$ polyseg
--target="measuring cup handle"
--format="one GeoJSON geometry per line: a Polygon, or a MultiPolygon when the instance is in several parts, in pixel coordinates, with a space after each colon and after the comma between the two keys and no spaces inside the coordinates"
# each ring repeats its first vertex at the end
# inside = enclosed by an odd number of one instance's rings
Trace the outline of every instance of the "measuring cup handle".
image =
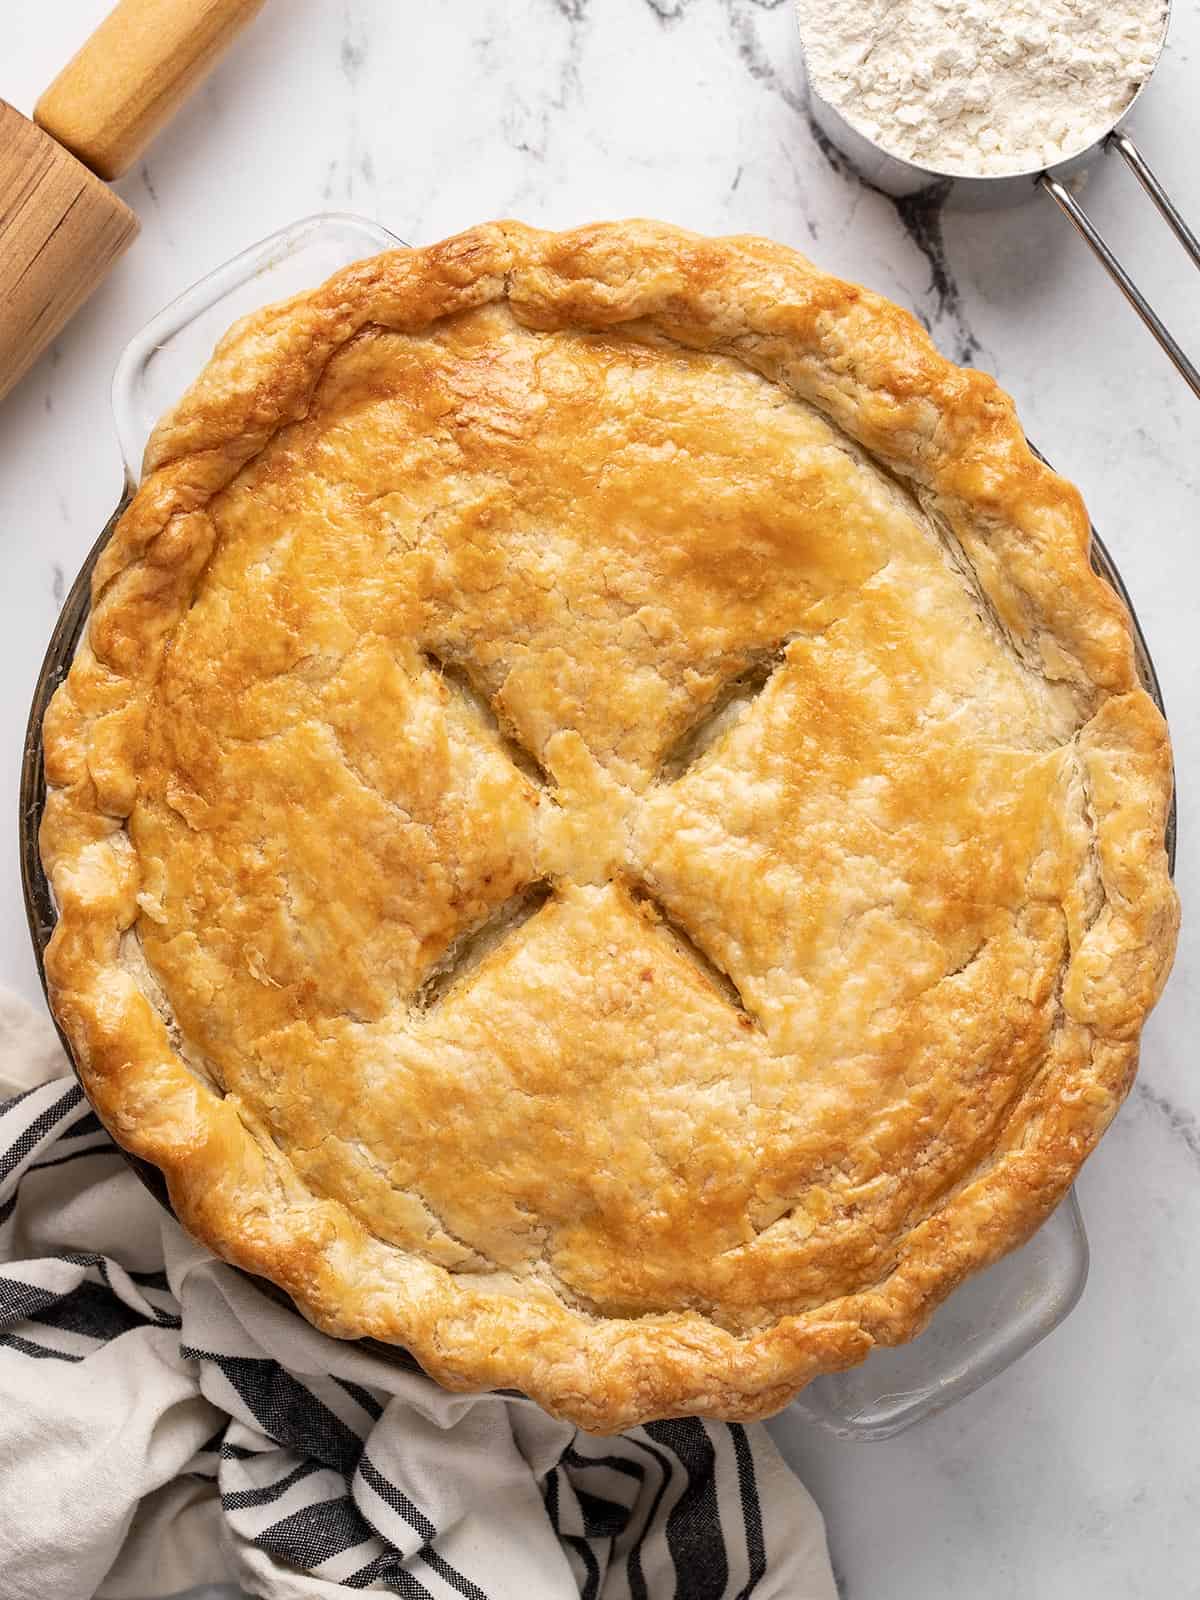
{"type": "Polygon", "coordinates": [[[1147,193],[1194,264],[1200,267],[1200,242],[1184,220],[1130,136],[1123,132],[1113,132],[1106,145],[1117,150],[1147,193]]]}
{"type": "MultiPolygon", "coordinates": [[[[1200,371],[1184,352],[1142,293],[1073,194],[1056,178],[1044,173],[1039,183],[1071,222],[1144,323],[1195,395],[1200,398],[1200,371]]],[[[1194,264],[1200,267],[1200,243],[1178,211],[1129,136],[1124,133],[1113,133],[1105,143],[1117,149],[1168,224],[1194,264]]]]}

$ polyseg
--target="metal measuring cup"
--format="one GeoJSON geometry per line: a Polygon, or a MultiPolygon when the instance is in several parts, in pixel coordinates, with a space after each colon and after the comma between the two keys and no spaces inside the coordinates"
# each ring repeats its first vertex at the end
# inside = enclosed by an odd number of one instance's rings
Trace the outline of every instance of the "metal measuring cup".
{"type": "Polygon", "coordinates": [[[1200,244],[1125,129],[1162,56],[1170,21],[1169,0],[1156,60],[1119,119],[1086,149],[1051,167],[993,176],[973,176],[944,171],[898,157],[860,132],[815,88],[801,44],[811,117],[817,129],[843,153],[868,185],[896,199],[934,190],[945,204],[968,209],[992,209],[1021,203],[1040,191],[1046,193],[1066,215],[1195,394],[1200,398],[1200,370],[1186,355],[1065,182],[1085,170],[1096,157],[1114,149],[1123,158],[1196,267],[1200,267],[1200,244]]]}

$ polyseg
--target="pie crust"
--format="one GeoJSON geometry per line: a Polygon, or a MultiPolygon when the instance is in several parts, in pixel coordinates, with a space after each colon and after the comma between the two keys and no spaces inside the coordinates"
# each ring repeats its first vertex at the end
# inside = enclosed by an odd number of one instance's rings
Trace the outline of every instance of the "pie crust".
{"type": "Polygon", "coordinates": [[[505,222],[358,263],[315,290],[239,322],[148,447],[144,480],[96,568],[89,632],[44,721],[48,793],[40,843],[61,917],[45,958],[53,1005],[99,1115],[122,1145],[161,1168],[184,1226],[227,1259],[276,1282],[328,1333],[401,1342],[448,1388],[512,1386],[595,1432],[681,1412],[745,1420],[777,1411],[810,1379],[915,1335],[955,1284],[1026,1239],[1062,1197],[1131,1085],[1142,1024],[1166,980],[1178,918],[1163,845],[1172,769],[1165,724],[1137,680],[1128,614],[1089,566],[1089,525],[1078,492],[1030,454],[1010,401],[989,376],[949,364],[909,314],[775,244],[631,222],[550,234],[505,222]]]}

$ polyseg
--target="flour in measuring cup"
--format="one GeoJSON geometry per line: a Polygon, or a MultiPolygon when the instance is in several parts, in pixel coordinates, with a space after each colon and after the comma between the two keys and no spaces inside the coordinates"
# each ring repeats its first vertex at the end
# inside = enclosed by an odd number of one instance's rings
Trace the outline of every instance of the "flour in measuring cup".
{"type": "Polygon", "coordinates": [[[941,171],[980,176],[1026,171],[1052,165],[1087,148],[1117,120],[1155,64],[1166,23],[1165,0],[797,0],[806,63],[816,91],[861,132],[892,154],[941,171]]]}

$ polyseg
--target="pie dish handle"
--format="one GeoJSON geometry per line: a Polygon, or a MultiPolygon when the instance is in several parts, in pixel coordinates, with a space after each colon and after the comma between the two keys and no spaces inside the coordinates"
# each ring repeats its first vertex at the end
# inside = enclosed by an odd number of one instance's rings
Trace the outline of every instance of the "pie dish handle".
{"type": "Polygon", "coordinates": [[[1061,1324],[1077,1304],[1088,1279],[1089,1249],[1081,1212],[1073,1189],[1027,1243],[960,1286],[938,1309],[925,1332],[908,1344],[875,1350],[861,1366],[814,1380],[790,1407],[769,1424],[784,1454],[803,1449],[806,1429],[813,1426],[842,1438],[873,1441],[890,1438],[975,1392],[1022,1358],[1061,1324]]]}
{"type": "Polygon", "coordinates": [[[319,213],[297,221],[242,251],[197,281],[149,321],[128,342],[118,360],[112,384],[112,406],[128,488],[135,488],[140,478],[145,447],[156,423],[176,402],[208,360],[215,345],[236,318],[308,288],[361,257],[404,246],[405,241],[375,221],[348,213],[319,213]]]}

